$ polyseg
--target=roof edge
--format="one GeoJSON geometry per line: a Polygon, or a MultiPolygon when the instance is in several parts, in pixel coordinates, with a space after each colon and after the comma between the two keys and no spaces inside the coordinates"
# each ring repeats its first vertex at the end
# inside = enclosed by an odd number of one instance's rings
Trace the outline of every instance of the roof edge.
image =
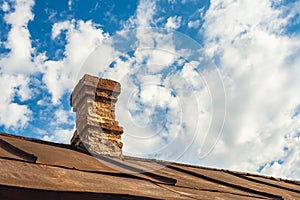
{"type": "MultiPolygon", "coordinates": [[[[295,180],[289,179],[270,176],[257,173],[246,172],[227,169],[218,168],[210,167],[195,165],[188,164],[186,163],[169,161],[156,159],[143,158],[139,157],[128,156],[124,155],[123,159],[134,160],[146,162],[152,162],[163,163],[169,165],[185,166],[186,167],[196,168],[215,171],[222,171],[228,173],[230,173],[236,175],[240,175],[258,177],[269,179],[271,180],[282,181],[293,184],[300,185],[300,180],[295,180]]],[[[87,153],[78,149],[74,147],[69,144],[57,143],[43,140],[39,139],[26,137],[17,135],[0,132],[0,136],[1,135],[8,137],[11,137],[19,139],[47,145],[70,149],[73,150],[83,153],[87,154],[87,153]]]]}

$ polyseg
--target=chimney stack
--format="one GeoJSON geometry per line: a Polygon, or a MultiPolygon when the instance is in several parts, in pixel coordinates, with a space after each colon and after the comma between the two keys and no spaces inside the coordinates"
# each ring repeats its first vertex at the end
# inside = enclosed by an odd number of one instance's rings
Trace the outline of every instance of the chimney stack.
{"type": "Polygon", "coordinates": [[[90,152],[91,154],[108,156],[122,158],[122,148],[123,144],[121,140],[121,135],[123,132],[123,128],[119,126],[117,121],[115,119],[115,104],[120,93],[121,89],[120,83],[111,80],[94,77],[86,74],[79,82],[72,93],[70,100],[70,103],[76,113],[76,130],[71,140],[71,145],[75,146],[76,148],[90,152]]]}

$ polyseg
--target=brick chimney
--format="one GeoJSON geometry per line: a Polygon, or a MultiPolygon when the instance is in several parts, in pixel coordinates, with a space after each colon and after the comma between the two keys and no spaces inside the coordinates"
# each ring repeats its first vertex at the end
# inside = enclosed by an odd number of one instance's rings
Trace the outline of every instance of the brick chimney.
{"type": "Polygon", "coordinates": [[[123,132],[123,128],[119,126],[117,121],[115,119],[115,104],[120,93],[121,89],[120,83],[111,80],[99,78],[86,74],[79,82],[72,93],[70,100],[70,103],[76,113],[76,130],[71,140],[71,145],[75,146],[76,148],[90,152],[91,154],[109,156],[121,158],[122,156],[122,148],[123,144],[121,140],[121,135],[123,132]]]}

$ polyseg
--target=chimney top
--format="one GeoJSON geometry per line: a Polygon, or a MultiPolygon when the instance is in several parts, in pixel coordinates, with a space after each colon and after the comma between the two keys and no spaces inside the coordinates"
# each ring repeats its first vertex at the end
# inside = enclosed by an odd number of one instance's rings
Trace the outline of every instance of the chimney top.
{"type": "Polygon", "coordinates": [[[79,149],[87,151],[92,154],[97,155],[103,155],[122,158],[122,148],[123,144],[121,140],[121,135],[123,132],[123,128],[119,126],[117,121],[115,119],[115,104],[121,91],[121,84],[112,80],[104,79],[85,74],[74,89],[70,98],[70,103],[76,113],[76,130],[71,140],[71,145],[72,145],[79,149]]]}

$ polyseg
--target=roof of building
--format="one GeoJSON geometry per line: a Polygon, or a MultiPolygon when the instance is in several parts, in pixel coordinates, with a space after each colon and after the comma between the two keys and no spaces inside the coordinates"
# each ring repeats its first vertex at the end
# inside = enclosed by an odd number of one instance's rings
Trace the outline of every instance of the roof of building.
{"type": "Polygon", "coordinates": [[[95,157],[79,151],[70,145],[48,142],[40,140],[0,133],[0,199],[39,199],[42,195],[44,199],[99,199],[103,198],[114,199],[232,199],[300,199],[300,182],[275,178],[252,174],[187,165],[140,158],[128,157],[124,156],[123,160],[106,157],[95,157]]]}

